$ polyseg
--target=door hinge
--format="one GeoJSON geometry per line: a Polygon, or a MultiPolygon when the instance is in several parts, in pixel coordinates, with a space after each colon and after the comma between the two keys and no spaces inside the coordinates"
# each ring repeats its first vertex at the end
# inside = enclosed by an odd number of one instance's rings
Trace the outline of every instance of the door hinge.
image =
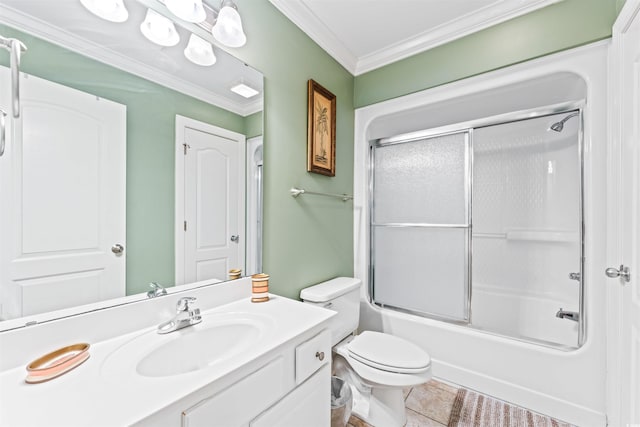
{"type": "Polygon", "coordinates": [[[185,233],[187,230],[187,221],[184,221],[183,226],[185,233]]]}
{"type": "Polygon", "coordinates": [[[187,155],[187,149],[192,147],[186,143],[182,143],[183,147],[184,155],[187,155]]]}

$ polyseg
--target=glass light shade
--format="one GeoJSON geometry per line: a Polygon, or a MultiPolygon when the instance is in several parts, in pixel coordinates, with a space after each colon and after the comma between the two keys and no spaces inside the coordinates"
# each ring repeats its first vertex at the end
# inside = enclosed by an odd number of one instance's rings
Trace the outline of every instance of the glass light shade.
{"type": "Polygon", "coordinates": [[[200,23],[206,19],[206,13],[201,0],[165,0],[166,7],[177,17],[185,21],[196,23],[200,23]]]}
{"type": "Polygon", "coordinates": [[[174,46],[179,42],[180,38],[173,23],[168,19],[151,9],[148,9],[144,22],[140,25],[140,29],[143,35],[152,42],[162,46],[174,46]]]}
{"type": "Polygon", "coordinates": [[[242,47],[246,42],[246,36],[244,33],[240,16],[236,9],[228,5],[222,7],[219,13],[215,24],[212,29],[212,33],[216,40],[229,47],[242,47]]]}
{"type": "Polygon", "coordinates": [[[91,12],[101,18],[113,22],[125,22],[128,18],[129,14],[122,0],[80,0],[82,5],[91,12]]]}
{"type": "Polygon", "coordinates": [[[211,44],[198,36],[194,34],[191,34],[188,44],[184,51],[185,57],[195,64],[203,66],[212,66],[217,60],[212,48],[211,44]]]}

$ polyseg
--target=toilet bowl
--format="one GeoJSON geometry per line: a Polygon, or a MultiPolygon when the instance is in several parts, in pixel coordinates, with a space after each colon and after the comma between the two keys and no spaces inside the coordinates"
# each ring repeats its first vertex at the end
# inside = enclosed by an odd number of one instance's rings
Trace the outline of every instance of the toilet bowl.
{"type": "Polygon", "coordinates": [[[406,423],[406,411],[404,405],[403,388],[414,386],[427,382],[431,377],[431,357],[421,348],[405,339],[381,332],[365,331],[358,335],[353,335],[359,323],[359,290],[361,283],[358,279],[341,277],[303,289],[300,295],[304,302],[333,310],[339,313],[330,320],[329,327],[332,333],[334,375],[341,377],[351,386],[354,397],[353,414],[375,427],[400,427],[406,423]]]}

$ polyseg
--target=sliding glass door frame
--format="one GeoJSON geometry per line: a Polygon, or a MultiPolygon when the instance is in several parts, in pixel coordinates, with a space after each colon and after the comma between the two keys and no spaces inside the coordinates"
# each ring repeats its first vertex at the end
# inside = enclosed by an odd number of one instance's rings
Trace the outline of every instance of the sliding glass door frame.
{"type": "Polygon", "coordinates": [[[471,209],[473,157],[472,142],[472,129],[467,128],[441,132],[420,132],[397,137],[383,139],[372,141],[369,148],[369,216],[370,220],[369,229],[370,252],[369,257],[369,301],[378,306],[417,315],[446,321],[451,323],[466,324],[470,323],[471,295],[471,265],[472,250],[471,245],[472,225],[471,221],[472,215],[471,209]],[[455,135],[463,134],[465,138],[465,159],[464,172],[466,177],[464,190],[465,194],[465,222],[457,224],[433,223],[375,223],[375,202],[374,198],[375,182],[375,148],[382,148],[400,144],[455,135]],[[376,227],[398,228],[462,229],[466,230],[465,249],[467,255],[465,259],[464,314],[462,318],[404,308],[382,303],[375,301],[375,266],[373,261],[375,257],[375,235],[374,231],[376,227]]]}
{"type": "MultiPolygon", "coordinates": [[[[508,113],[400,135],[370,141],[369,148],[368,207],[369,217],[369,252],[368,257],[369,268],[368,299],[371,304],[381,307],[420,316],[473,327],[471,309],[472,287],[473,233],[473,168],[474,164],[473,135],[475,129],[564,113],[578,112],[580,124],[578,132],[579,190],[579,265],[580,271],[579,294],[579,311],[577,348],[581,347],[586,340],[587,333],[584,277],[585,269],[585,250],[584,185],[585,181],[584,162],[584,126],[583,111],[585,102],[581,100],[561,103],[539,108],[508,113]],[[378,224],[374,223],[375,207],[374,193],[375,187],[375,148],[455,134],[467,133],[468,142],[467,147],[468,151],[467,170],[467,222],[468,226],[466,275],[467,279],[465,309],[466,314],[465,319],[461,320],[379,303],[375,301],[375,238],[374,233],[375,227],[383,226],[400,227],[418,226],[423,227],[464,227],[464,224],[439,225],[435,224],[378,224]]],[[[528,338],[509,337],[520,341],[531,342],[528,338]]],[[[542,342],[538,344],[556,348],[562,347],[542,342]]],[[[496,335],[501,335],[484,329],[480,331],[496,335]]]]}

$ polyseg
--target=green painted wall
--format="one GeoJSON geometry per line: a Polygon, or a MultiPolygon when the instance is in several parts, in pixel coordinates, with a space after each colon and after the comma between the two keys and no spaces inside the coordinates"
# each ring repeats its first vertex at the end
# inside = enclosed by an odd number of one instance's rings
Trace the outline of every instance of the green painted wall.
{"type": "Polygon", "coordinates": [[[538,57],[610,37],[612,25],[616,16],[616,0],[565,0],[558,3],[451,42],[359,76],[355,77],[355,107],[360,107],[408,94],[493,70],[538,57]]]}
{"type": "Polygon", "coordinates": [[[616,0],[616,9],[617,13],[619,13],[624,5],[626,0],[616,0]]]}
{"type": "Polygon", "coordinates": [[[262,112],[258,112],[248,116],[244,118],[244,133],[247,138],[251,138],[257,136],[262,135],[263,129],[263,116],[262,112]]]}
{"type": "MultiPolygon", "coordinates": [[[[21,69],[28,73],[127,105],[127,195],[126,199],[127,247],[125,252],[127,257],[127,294],[147,292],[149,282],[154,281],[167,285],[174,284],[174,167],[175,115],[179,114],[242,133],[245,127],[245,119],[240,116],[90,59],[0,24],[0,31],[4,36],[20,38],[28,47],[28,52],[21,59],[21,69]]],[[[8,66],[8,55],[3,49],[0,53],[0,64],[8,66]]],[[[254,123],[254,132],[258,132],[254,123]]]]}
{"type": "Polygon", "coordinates": [[[230,50],[233,54],[265,74],[264,145],[264,272],[271,274],[271,290],[282,295],[297,298],[302,287],[340,275],[353,275],[353,204],[323,197],[303,196],[295,199],[288,194],[292,186],[333,193],[353,193],[353,134],[354,130],[353,77],[276,9],[268,0],[237,0],[248,40],[244,47],[230,50]],[[337,96],[336,177],[328,177],[306,172],[307,79],[314,79],[337,96]]]}

